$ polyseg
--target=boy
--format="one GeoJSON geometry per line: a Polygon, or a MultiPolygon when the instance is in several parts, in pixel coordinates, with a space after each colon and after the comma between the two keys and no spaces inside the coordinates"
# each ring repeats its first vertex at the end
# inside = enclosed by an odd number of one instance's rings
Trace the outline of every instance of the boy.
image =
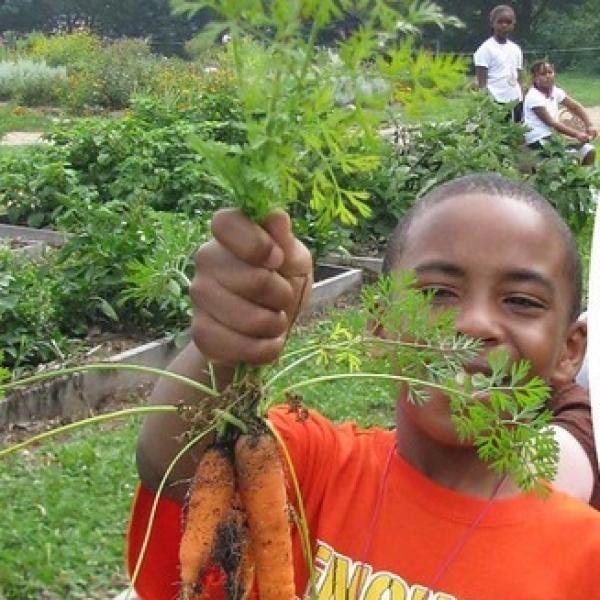
{"type": "Polygon", "coordinates": [[[510,6],[498,5],[490,12],[490,22],[493,34],[474,52],[474,62],[477,81],[479,89],[486,89],[497,102],[502,104],[517,103],[512,111],[512,119],[516,122],[522,121],[522,79],[523,57],[520,47],[507,38],[515,27],[516,19],[515,12],[510,6]]]}
{"type": "Polygon", "coordinates": [[[569,96],[560,88],[555,85],[555,73],[553,65],[546,61],[536,61],[531,68],[533,86],[527,92],[524,103],[524,123],[527,129],[525,136],[525,142],[531,149],[541,149],[550,139],[555,132],[563,134],[578,141],[577,151],[582,165],[592,165],[595,160],[595,149],[589,142],[597,136],[597,131],[593,126],[586,111],[581,104],[569,96]],[[583,123],[584,127],[583,131],[562,123],[559,119],[559,109],[562,105],[583,123]]]}
{"type": "MultiPolygon", "coordinates": [[[[410,404],[402,391],[397,402],[396,431],[358,431],[351,424],[336,427],[315,412],[301,422],[284,410],[273,409],[269,417],[287,444],[302,492],[315,556],[315,598],[379,598],[500,600],[591,599],[600,587],[600,515],[584,504],[555,491],[545,498],[521,494],[513,482],[499,478],[480,461],[470,443],[459,440],[451,422],[447,398],[436,391],[425,405],[410,404]]],[[[407,216],[392,237],[384,263],[386,271],[415,270],[418,288],[433,291],[437,308],[457,308],[457,330],[483,340],[486,352],[502,345],[514,359],[528,358],[534,371],[558,389],[570,384],[579,368],[585,348],[586,328],[577,318],[580,308],[580,264],[571,233],[552,208],[530,188],[494,175],[472,175],[450,182],[427,194],[407,216]]],[[[288,218],[279,212],[270,216],[261,229],[234,211],[218,213],[213,222],[214,239],[199,250],[192,296],[196,308],[192,330],[194,342],[176,359],[172,370],[207,381],[207,357],[213,359],[221,385],[228,382],[237,361],[259,364],[276,360],[283,348],[289,325],[313,268],[307,250],[292,235],[288,218]]],[[[178,548],[182,498],[197,456],[190,454],[170,478],[169,498],[161,501],[137,589],[143,600],[167,600],[176,594],[178,548]]],[[[130,565],[134,565],[158,482],[180,445],[185,424],[174,417],[154,416],[147,418],[138,445],[138,462],[143,485],[136,500],[130,535],[130,565]]],[[[161,380],[151,402],[195,397],[187,390],[161,380]]],[[[309,576],[294,533],[297,596],[304,594],[309,576]]],[[[472,373],[487,369],[484,355],[466,367],[472,373]]],[[[206,597],[211,597],[210,580],[205,582],[206,597]]]]}

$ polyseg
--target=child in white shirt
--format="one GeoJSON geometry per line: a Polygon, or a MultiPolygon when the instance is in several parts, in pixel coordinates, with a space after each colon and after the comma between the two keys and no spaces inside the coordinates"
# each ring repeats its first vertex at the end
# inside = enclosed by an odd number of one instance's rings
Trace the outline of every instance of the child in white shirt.
{"type": "Polygon", "coordinates": [[[521,102],[523,97],[521,82],[523,63],[523,56],[520,47],[507,38],[513,30],[516,22],[515,12],[511,7],[504,5],[498,5],[490,12],[490,22],[492,27],[493,35],[482,44],[474,54],[474,61],[477,80],[480,89],[486,89],[497,102],[504,104],[516,102],[513,112],[513,120],[520,121],[522,114],[521,102]]]}
{"type": "Polygon", "coordinates": [[[527,128],[525,135],[525,142],[530,148],[539,149],[547,142],[555,132],[561,133],[578,141],[577,151],[582,164],[587,165],[593,164],[595,159],[595,149],[589,142],[597,136],[597,131],[593,126],[586,111],[582,105],[566,94],[564,90],[554,85],[555,73],[553,65],[546,61],[537,61],[532,66],[532,86],[527,92],[524,103],[524,123],[527,128]],[[572,114],[583,123],[584,129],[580,130],[561,122],[559,118],[559,112],[562,105],[572,114]]]}

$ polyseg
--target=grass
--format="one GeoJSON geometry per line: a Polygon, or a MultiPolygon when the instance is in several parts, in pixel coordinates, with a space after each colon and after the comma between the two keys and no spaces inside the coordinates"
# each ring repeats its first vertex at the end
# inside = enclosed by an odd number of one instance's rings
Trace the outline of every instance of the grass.
{"type": "Polygon", "coordinates": [[[21,107],[11,102],[0,105],[0,136],[12,131],[46,131],[54,122],[55,117],[39,109],[31,108],[21,107]]]}
{"type": "Polygon", "coordinates": [[[40,147],[40,144],[28,144],[26,145],[0,145],[0,157],[7,157],[11,156],[15,157],[26,154],[32,151],[32,149],[40,147]]]}
{"type": "Polygon", "coordinates": [[[558,86],[562,88],[571,96],[585,106],[600,106],[600,76],[573,71],[572,72],[558,73],[556,78],[558,86]]]}
{"type": "MultiPolygon", "coordinates": [[[[71,436],[4,460],[0,464],[0,596],[5,600],[47,599],[105,600],[126,587],[124,563],[125,534],[130,505],[137,480],[134,457],[135,442],[139,427],[138,419],[101,429],[89,428],[71,436]]],[[[388,426],[393,422],[394,394],[391,388],[368,381],[344,380],[301,390],[307,403],[336,421],[355,420],[362,426],[388,426]]],[[[321,331],[326,317],[310,325],[298,326],[290,341],[290,351],[305,344],[321,331]]],[[[305,379],[325,372],[313,359],[297,373],[305,379]]],[[[348,320],[357,318],[356,311],[346,310],[337,314],[348,320]]],[[[329,374],[344,367],[333,364],[325,368],[329,374]]]]}
{"type": "Polygon", "coordinates": [[[124,536],[128,512],[136,480],[134,464],[134,443],[138,424],[130,422],[123,425],[103,430],[89,430],[75,435],[66,442],[56,442],[3,461],[0,473],[0,511],[2,523],[0,530],[0,595],[7,600],[19,600],[45,598],[93,599],[104,600],[125,587],[124,568],[124,536]]]}

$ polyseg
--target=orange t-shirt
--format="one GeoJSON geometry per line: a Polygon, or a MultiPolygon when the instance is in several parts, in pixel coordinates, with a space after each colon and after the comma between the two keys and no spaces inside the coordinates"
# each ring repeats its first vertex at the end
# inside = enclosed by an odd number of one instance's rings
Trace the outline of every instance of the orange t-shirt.
{"type": "MultiPolygon", "coordinates": [[[[287,444],[301,488],[314,551],[315,598],[321,600],[516,600],[600,600],[600,513],[556,491],[543,500],[532,494],[492,502],[462,495],[433,483],[392,451],[396,433],[379,429],[361,431],[352,424],[337,426],[314,412],[302,423],[284,409],[276,409],[269,415],[287,444]],[[426,590],[433,584],[432,594],[427,599],[426,590]]],[[[161,500],[144,563],[136,587],[141,600],[176,600],[178,591],[178,548],[181,526],[181,507],[171,500],[161,500]]],[[[129,538],[130,573],[138,553],[154,495],[140,487],[133,508],[129,538]]],[[[305,595],[308,575],[295,531],[294,544],[298,596],[305,595]]],[[[221,598],[219,573],[216,569],[205,577],[206,597],[221,598]]]]}

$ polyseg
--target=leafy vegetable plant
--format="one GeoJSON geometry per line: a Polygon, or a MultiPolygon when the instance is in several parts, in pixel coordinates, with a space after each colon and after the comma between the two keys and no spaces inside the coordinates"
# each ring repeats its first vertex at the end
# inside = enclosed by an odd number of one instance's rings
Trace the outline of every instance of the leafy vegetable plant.
{"type": "Polygon", "coordinates": [[[270,210],[306,198],[325,223],[336,217],[344,223],[356,223],[357,218],[370,215],[365,191],[342,186],[339,175],[371,171],[378,165],[382,141],[377,131],[391,103],[399,102],[407,109],[435,96],[437,90],[454,87],[462,80],[463,66],[459,61],[432,57],[416,50],[405,34],[425,24],[448,25],[457,22],[443,16],[435,4],[427,2],[391,2],[380,0],[369,4],[350,0],[336,1],[277,0],[266,3],[256,0],[237,2],[225,0],[200,1],[174,0],[173,5],[179,12],[195,12],[207,7],[222,17],[222,21],[212,24],[201,37],[208,43],[228,31],[247,139],[245,143],[229,144],[196,139],[194,145],[217,184],[227,193],[229,200],[259,222],[270,210]],[[335,52],[318,51],[315,44],[319,34],[345,12],[364,12],[362,26],[340,43],[335,52]]]}

